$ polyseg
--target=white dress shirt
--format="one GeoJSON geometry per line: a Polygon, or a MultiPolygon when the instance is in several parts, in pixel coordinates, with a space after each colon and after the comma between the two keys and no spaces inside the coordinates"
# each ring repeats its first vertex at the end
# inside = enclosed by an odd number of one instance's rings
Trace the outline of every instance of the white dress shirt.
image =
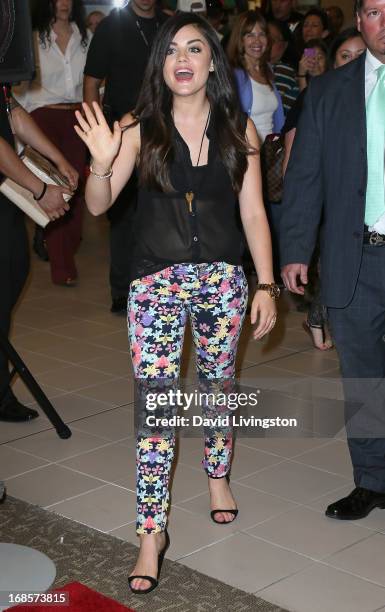
{"type": "MultiPolygon", "coordinates": [[[[365,101],[367,102],[368,98],[374,87],[377,81],[377,75],[376,71],[379,67],[383,65],[378,59],[374,57],[372,53],[367,49],[366,53],[365,64],[365,101]]],[[[375,223],[374,225],[369,227],[369,231],[376,231],[381,234],[385,234],[385,213],[383,213],[375,223]]],[[[384,182],[385,180],[385,171],[384,173],[384,182]]]]}
{"type": "Polygon", "coordinates": [[[86,47],[81,44],[81,34],[76,24],[71,22],[72,34],[64,54],[62,52],[56,42],[57,36],[51,28],[50,35],[51,43],[47,41],[45,47],[41,44],[38,32],[34,32],[34,40],[36,67],[36,76],[33,81],[24,83],[19,87],[13,90],[15,96],[28,112],[47,105],[62,103],[76,103],[82,101],[83,74],[88,48],[92,35],[88,31],[88,38],[86,47]]]}

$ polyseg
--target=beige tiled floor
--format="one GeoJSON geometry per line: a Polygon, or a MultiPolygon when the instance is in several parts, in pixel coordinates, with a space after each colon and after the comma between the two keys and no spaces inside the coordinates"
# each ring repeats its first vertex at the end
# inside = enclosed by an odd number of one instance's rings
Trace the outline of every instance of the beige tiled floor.
{"type": "MultiPolygon", "coordinates": [[[[352,487],[350,462],[343,435],[335,424],[334,437],[291,436],[281,437],[267,430],[265,437],[239,437],[236,442],[231,482],[240,510],[237,522],[222,527],[210,522],[206,478],[200,466],[202,441],[195,438],[181,440],[177,467],[173,478],[170,529],[172,545],[168,554],[171,558],[297,612],[373,612],[385,607],[385,512],[377,510],[364,520],[339,524],[324,517],[324,508],[332,501],[348,493],[352,487]]],[[[0,424],[0,474],[5,480],[10,494],[135,543],[135,445],[133,435],[133,383],[127,351],[127,336],[124,319],[109,314],[107,228],[105,220],[87,217],[79,260],[79,286],[71,289],[55,287],[50,284],[48,265],[32,258],[32,276],[14,320],[13,342],[65,421],[70,424],[73,434],[69,440],[60,440],[44,416],[28,424],[0,424]]],[[[290,309],[285,299],[276,331],[263,343],[251,342],[246,324],[237,358],[241,381],[247,387],[262,389],[268,414],[277,407],[295,412],[309,428],[322,432],[322,410],[341,410],[341,393],[336,352],[323,354],[312,348],[300,325],[304,316],[290,309]],[[316,405],[312,400],[312,392],[325,398],[316,405]],[[265,390],[280,389],[280,396],[265,390]]],[[[14,386],[20,398],[33,405],[33,399],[19,380],[14,386]]],[[[186,353],[183,362],[190,382],[195,368],[186,353]]]]}

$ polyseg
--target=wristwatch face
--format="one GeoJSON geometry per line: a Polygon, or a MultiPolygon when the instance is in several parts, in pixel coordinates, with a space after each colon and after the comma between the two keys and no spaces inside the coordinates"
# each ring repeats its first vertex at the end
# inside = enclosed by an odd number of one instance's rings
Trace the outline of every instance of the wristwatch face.
{"type": "Polygon", "coordinates": [[[259,284],[257,285],[257,289],[264,290],[268,292],[269,296],[273,299],[277,299],[280,295],[280,290],[278,286],[274,283],[270,284],[259,284]]]}
{"type": "Polygon", "coordinates": [[[280,295],[280,290],[278,286],[276,285],[274,285],[270,287],[270,294],[273,299],[277,299],[280,295]]]}

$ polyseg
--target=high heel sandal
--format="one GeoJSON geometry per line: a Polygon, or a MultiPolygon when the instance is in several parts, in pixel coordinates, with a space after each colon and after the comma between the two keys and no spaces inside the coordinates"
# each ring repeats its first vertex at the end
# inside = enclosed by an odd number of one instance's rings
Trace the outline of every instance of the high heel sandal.
{"type": "MultiPolygon", "coordinates": [[[[228,524],[233,522],[237,516],[238,514],[238,509],[215,509],[210,512],[210,516],[213,521],[214,522],[218,524],[228,524]],[[232,520],[228,521],[219,521],[215,519],[215,515],[218,513],[228,513],[232,514],[234,518],[232,520]]],[[[226,479],[228,483],[230,482],[230,478],[228,474],[226,474],[226,479]]]]}
{"type": "Polygon", "coordinates": [[[333,343],[329,346],[327,346],[323,348],[317,345],[314,338],[312,331],[314,329],[321,330],[322,334],[322,344],[325,344],[326,340],[325,328],[324,325],[320,326],[310,325],[307,321],[303,321],[302,328],[303,326],[304,331],[308,334],[312,341],[313,346],[317,349],[323,351],[329,350],[333,348],[333,343]]]}
{"type": "Polygon", "coordinates": [[[154,590],[158,585],[162,566],[165,554],[170,544],[170,540],[169,535],[167,529],[165,529],[165,544],[163,548],[158,555],[158,568],[157,579],[151,576],[143,575],[133,575],[128,577],[128,584],[131,591],[135,594],[147,594],[154,590]],[[143,579],[149,581],[152,585],[146,589],[136,589],[131,586],[131,583],[137,579],[143,579]]]}

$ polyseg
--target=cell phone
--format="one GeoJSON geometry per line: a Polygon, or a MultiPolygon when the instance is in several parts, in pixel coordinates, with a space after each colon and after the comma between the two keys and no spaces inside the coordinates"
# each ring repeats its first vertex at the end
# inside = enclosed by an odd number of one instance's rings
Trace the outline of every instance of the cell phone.
{"type": "Polygon", "coordinates": [[[315,58],[316,54],[316,49],[314,48],[305,48],[304,51],[304,56],[306,57],[315,58]]]}

